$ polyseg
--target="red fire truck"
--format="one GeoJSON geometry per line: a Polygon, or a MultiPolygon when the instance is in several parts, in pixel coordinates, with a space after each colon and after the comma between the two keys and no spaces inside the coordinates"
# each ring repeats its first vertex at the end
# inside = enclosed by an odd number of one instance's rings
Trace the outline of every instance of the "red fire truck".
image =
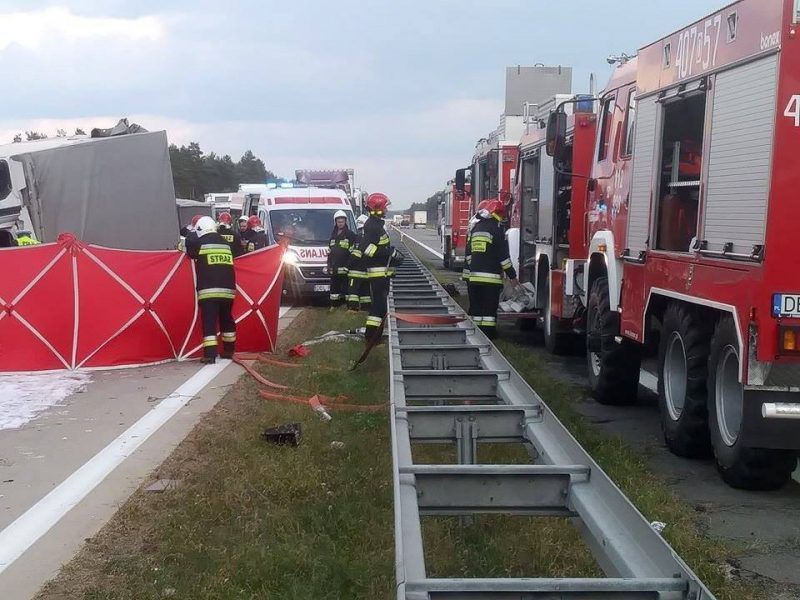
{"type": "Polygon", "coordinates": [[[456,180],[448,182],[440,208],[441,219],[440,224],[441,247],[443,258],[443,266],[447,269],[456,269],[463,265],[465,251],[468,222],[472,213],[472,207],[471,188],[470,184],[464,181],[467,169],[460,169],[457,173],[458,186],[456,180]]]}
{"type": "MultiPolygon", "coordinates": [[[[564,353],[574,346],[574,330],[586,313],[565,276],[567,261],[585,260],[587,251],[585,222],[587,177],[573,176],[572,172],[587,174],[591,166],[594,147],[596,118],[593,100],[581,96],[579,102],[566,104],[575,111],[567,116],[565,145],[559,172],[555,170],[554,159],[546,154],[546,131],[539,126],[539,116],[534,114],[520,143],[519,161],[515,171],[514,200],[507,236],[513,261],[521,282],[534,285],[535,306],[529,306],[541,319],[546,348],[553,353],[564,353]]],[[[539,108],[539,115],[546,116],[567,97],[557,96],[539,108]]]]}
{"type": "Polygon", "coordinates": [[[508,204],[512,199],[513,173],[517,163],[519,152],[518,140],[510,141],[493,137],[489,139],[482,139],[477,145],[472,167],[472,186],[473,208],[483,201],[494,198],[498,198],[508,204]]]}
{"type": "MultiPolygon", "coordinates": [[[[768,490],[785,484],[796,467],[800,438],[800,286],[797,240],[800,217],[796,196],[800,181],[796,157],[800,142],[800,4],[795,0],[741,0],[640,50],[638,57],[618,67],[600,100],[599,122],[588,194],[586,260],[567,263],[566,275],[587,310],[587,349],[589,380],[598,401],[618,405],[635,400],[641,359],[650,351],[658,357],[658,391],[663,433],[669,449],[680,456],[697,457],[713,453],[722,478],[733,487],[768,490]]],[[[567,154],[567,114],[557,110],[548,123],[548,149],[562,165],[567,154]]]]}

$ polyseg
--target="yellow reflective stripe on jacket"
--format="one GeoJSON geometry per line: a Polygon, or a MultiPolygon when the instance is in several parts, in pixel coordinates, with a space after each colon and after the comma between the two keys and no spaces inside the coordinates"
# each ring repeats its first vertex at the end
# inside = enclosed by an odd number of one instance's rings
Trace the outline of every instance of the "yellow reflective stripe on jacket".
{"type": "Polygon", "coordinates": [[[341,248],[348,249],[350,248],[350,243],[348,239],[343,239],[339,241],[339,245],[341,248]]]}
{"type": "Polygon", "coordinates": [[[387,234],[383,234],[379,240],[378,245],[382,246],[387,245],[391,242],[390,241],[389,238],[387,234]]]}
{"type": "Polygon", "coordinates": [[[501,266],[503,270],[507,270],[511,268],[513,265],[512,266],[512,261],[510,259],[506,259],[501,262],[501,266]]]}
{"type": "Polygon", "coordinates": [[[205,288],[207,289],[198,290],[197,294],[198,300],[215,299],[226,299],[233,300],[235,297],[235,290],[224,288],[205,288]]]}
{"type": "Polygon", "coordinates": [[[389,273],[389,269],[386,267],[372,267],[367,269],[367,278],[373,278],[386,277],[389,273]]]}
{"type": "Polygon", "coordinates": [[[17,237],[17,246],[24,246],[35,245],[40,244],[40,242],[28,236],[17,237]]]}
{"type": "Polygon", "coordinates": [[[357,258],[362,258],[363,256],[361,250],[354,246],[351,250],[351,255],[357,258]]]}
{"type": "Polygon", "coordinates": [[[372,326],[376,327],[381,325],[382,321],[381,317],[368,316],[366,320],[366,325],[368,326],[372,326]]]}
{"type": "Polygon", "coordinates": [[[482,283],[497,284],[502,285],[502,277],[500,274],[480,272],[470,272],[467,278],[470,283],[482,283]]]}
{"type": "Polygon", "coordinates": [[[368,257],[373,257],[377,251],[378,247],[374,244],[369,244],[365,250],[364,249],[364,254],[368,257]]]}
{"type": "Polygon", "coordinates": [[[236,340],[236,333],[234,332],[222,332],[221,337],[223,342],[235,342],[236,340]]]}
{"type": "Polygon", "coordinates": [[[216,346],[217,344],[217,340],[216,336],[207,336],[203,338],[202,346],[205,347],[216,346]]]}

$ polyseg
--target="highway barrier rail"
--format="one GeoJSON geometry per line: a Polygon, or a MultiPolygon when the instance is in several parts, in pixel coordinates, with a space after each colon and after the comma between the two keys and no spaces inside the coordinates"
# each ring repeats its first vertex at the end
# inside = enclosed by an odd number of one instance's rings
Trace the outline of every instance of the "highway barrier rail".
{"type": "Polygon", "coordinates": [[[412,254],[407,252],[408,259],[397,270],[389,298],[390,379],[397,593],[398,600],[438,600],[605,599],[712,600],[714,596],[551,412],[540,396],[521,377],[412,254]],[[426,570],[421,517],[462,516],[467,527],[470,515],[501,514],[528,516],[571,517],[605,575],[600,578],[428,578],[426,570]],[[533,463],[529,465],[479,464],[478,451],[481,443],[524,443],[533,463]],[[415,464],[411,449],[418,444],[450,444],[455,446],[458,464],[415,464]]]}

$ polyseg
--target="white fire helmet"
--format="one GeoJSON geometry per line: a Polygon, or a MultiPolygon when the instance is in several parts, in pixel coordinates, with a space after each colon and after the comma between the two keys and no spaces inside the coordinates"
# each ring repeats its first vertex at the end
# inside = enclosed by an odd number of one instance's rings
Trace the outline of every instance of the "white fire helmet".
{"type": "Polygon", "coordinates": [[[205,216],[198,220],[196,226],[196,230],[199,237],[212,233],[217,231],[217,226],[214,220],[211,217],[205,216]]]}
{"type": "Polygon", "coordinates": [[[335,221],[340,218],[348,219],[347,218],[347,214],[346,212],[342,210],[338,210],[334,215],[334,221],[335,221]]]}

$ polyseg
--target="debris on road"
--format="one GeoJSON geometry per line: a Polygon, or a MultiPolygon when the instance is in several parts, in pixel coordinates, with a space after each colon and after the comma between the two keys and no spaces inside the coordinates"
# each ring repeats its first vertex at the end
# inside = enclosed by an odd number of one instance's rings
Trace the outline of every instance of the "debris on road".
{"type": "Polygon", "coordinates": [[[40,413],[63,402],[72,395],[83,392],[91,381],[90,373],[77,371],[65,371],[52,373],[0,374],[0,430],[9,429],[18,429],[33,419],[40,413]]]}
{"type": "Polygon", "coordinates": [[[278,445],[290,445],[295,447],[299,446],[302,427],[301,423],[295,422],[268,428],[263,431],[261,435],[265,441],[278,445]]]}

